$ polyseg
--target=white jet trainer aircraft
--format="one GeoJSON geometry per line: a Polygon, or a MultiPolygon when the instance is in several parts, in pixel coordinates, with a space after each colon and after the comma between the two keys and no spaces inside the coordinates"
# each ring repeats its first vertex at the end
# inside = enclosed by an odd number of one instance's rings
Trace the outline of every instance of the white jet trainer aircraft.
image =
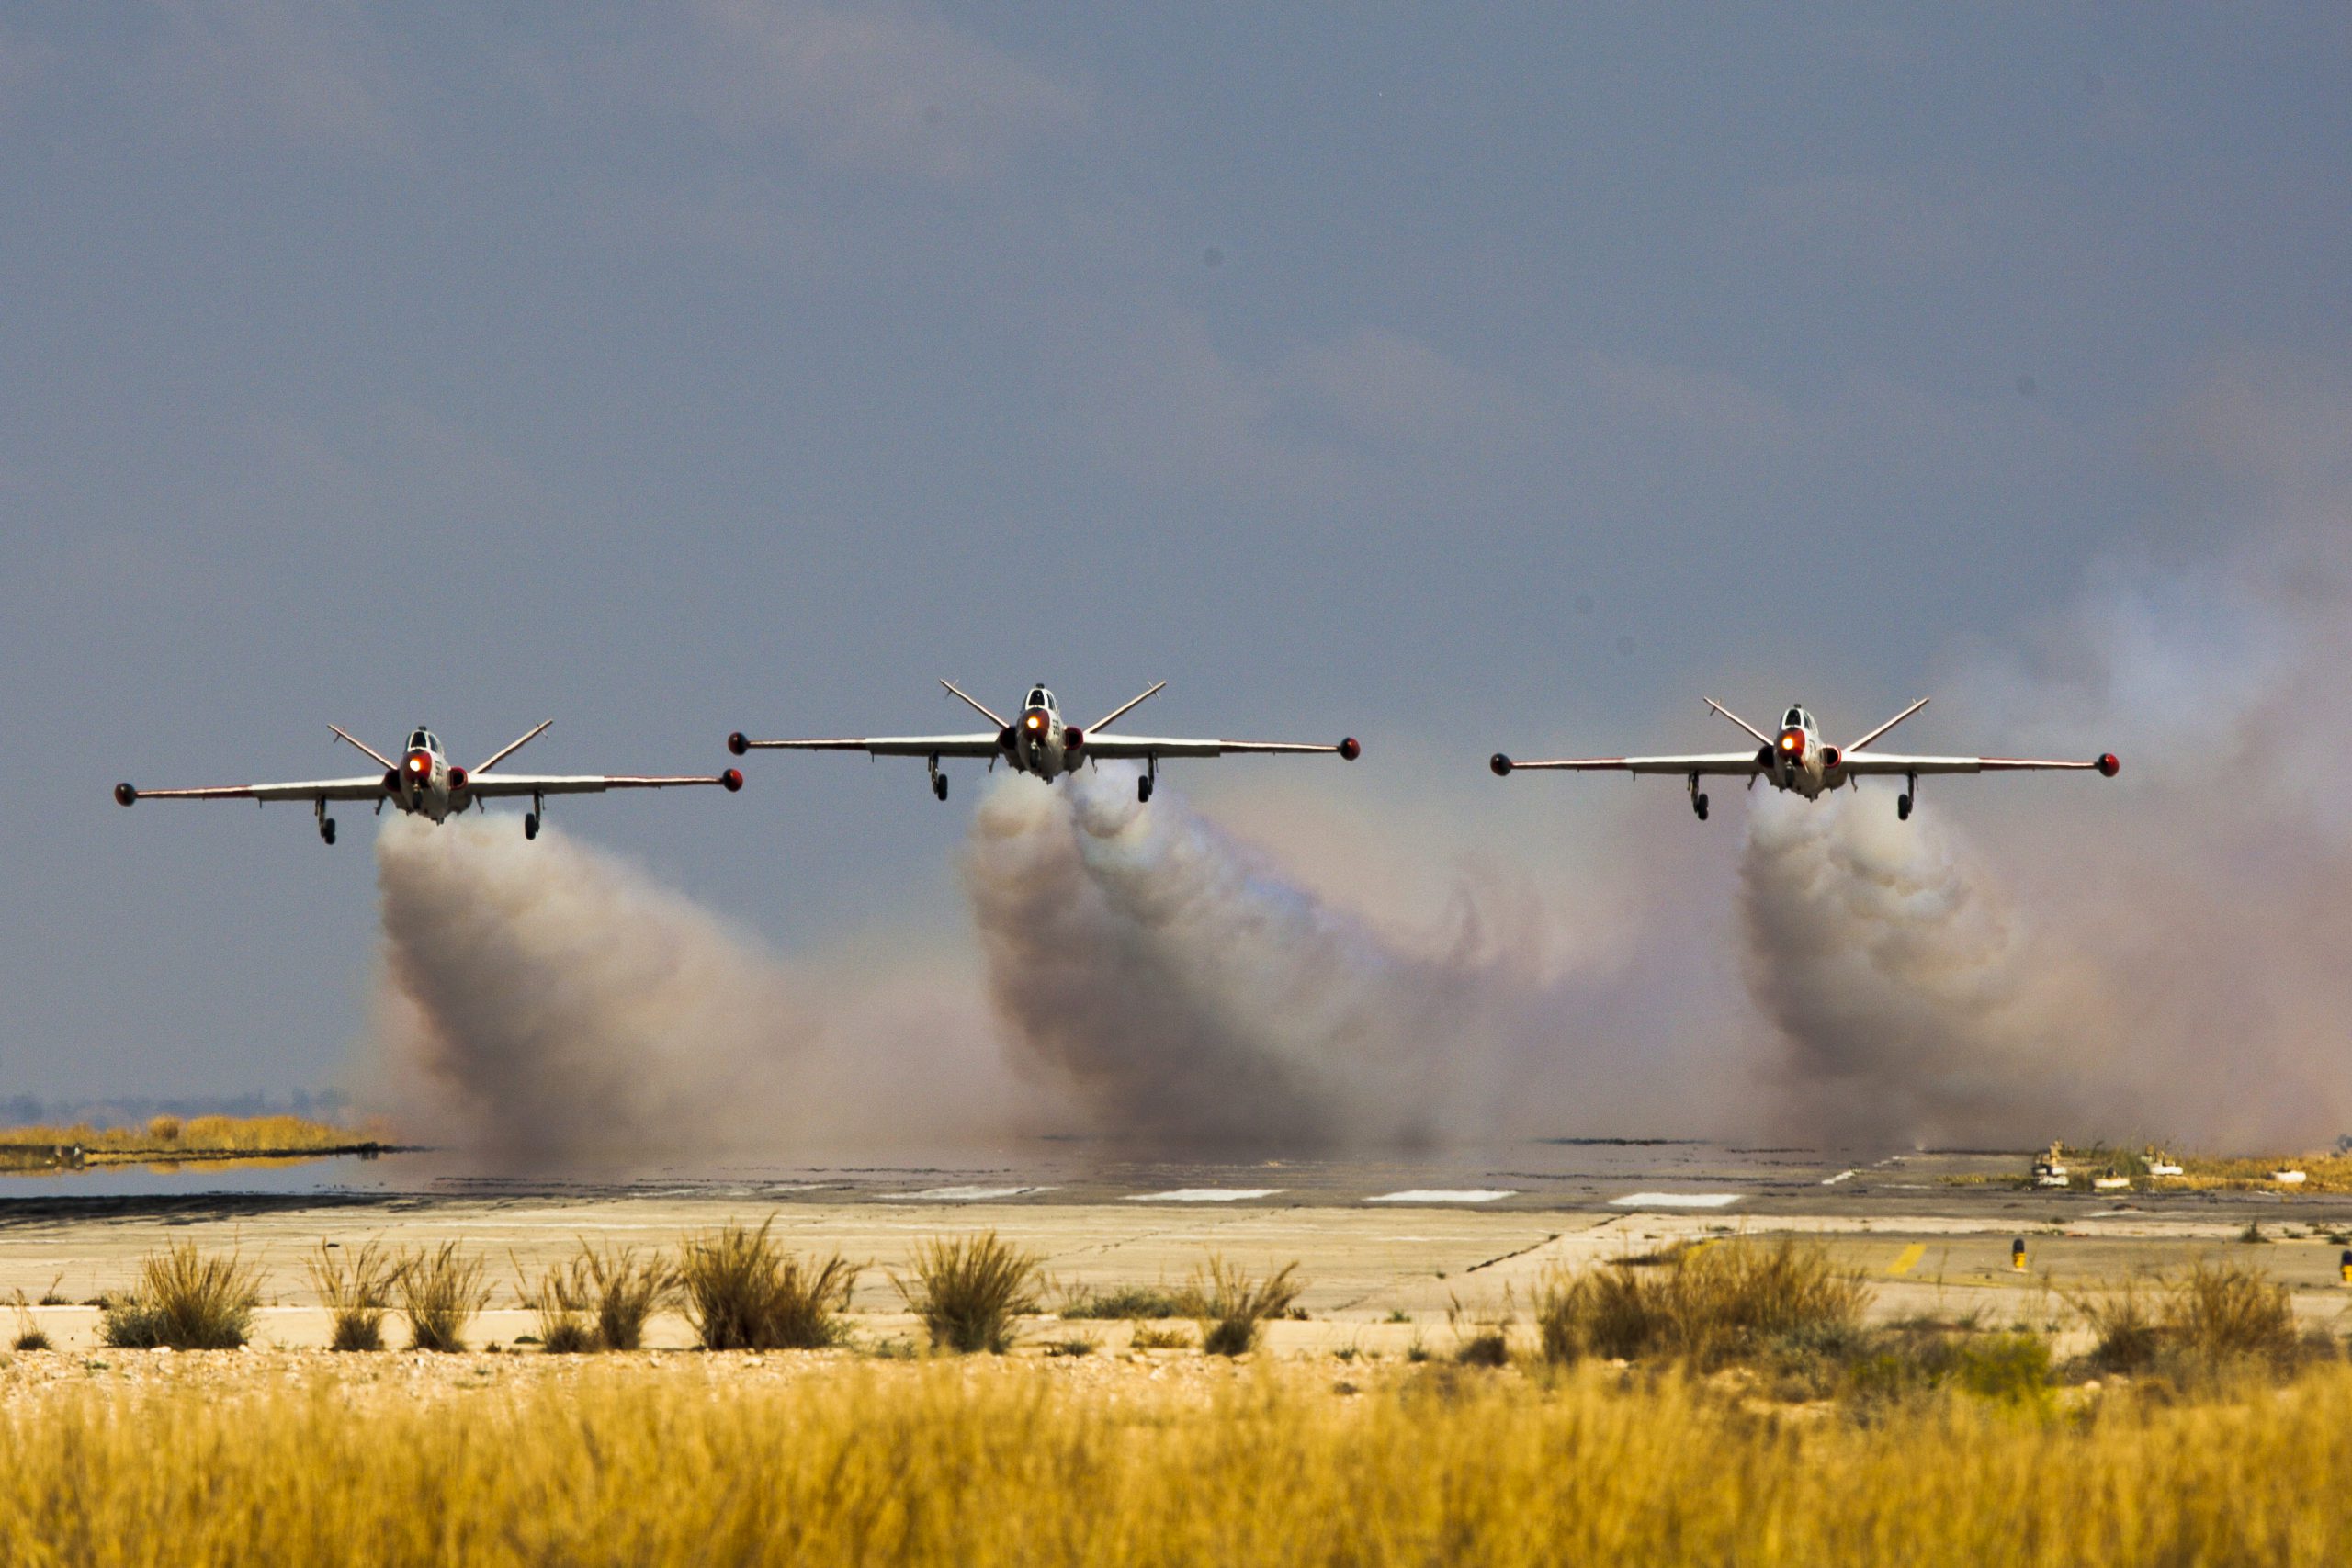
{"type": "Polygon", "coordinates": [[[942,802],[948,797],[948,779],[938,770],[941,758],[965,757],[1005,760],[1012,769],[1049,781],[1092,760],[1143,760],[1148,770],[1137,781],[1138,800],[1148,802],[1154,787],[1159,761],[1164,758],[1212,758],[1229,753],[1334,753],[1350,761],[1361,755],[1360,742],[1350,737],[1334,745],[1104,735],[1101,732],[1168,683],[1160,681],[1086,729],[1063,724],[1055,694],[1040,683],[1031,688],[1017,722],[1009,722],[943,677],[941,685],[989,719],[996,728],[985,733],[886,738],[753,740],[739,731],[729,737],[728,749],[738,757],[753,749],[863,750],[872,756],[920,756],[927,758],[933,794],[942,802]]]}
{"type": "Polygon", "coordinates": [[[1906,786],[1895,802],[1899,819],[1910,817],[1920,775],[2050,770],[2094,771],[2109,779],[2117,775],[2120,763],[2112,752],[2086,761],[1895,754],[1864,750],[1929,702],[1926,697],[1844,748],[1823,743],[1815,717],[1800,705],[1787,708],[1779,735],[1768,736],[1710,698],[1707,706],[1754,736],[1760,744],[1755,750],[1668,756],[1517,761],[1498,751],[1489,762],[1498,776],[1518,770],[1613,771],[1686,775],[1695,813],[1702,821],[1708,817],[1708,796],[1698,788],[1702,775],[1745,776],[1750,788],[1760,775],[1775,787],[1815,799],[1863,775],[1903,775],[1906,786]]]}
{"type": "Polygon", "coordinates": [[[322,840],[331,846],[335,840],[335,822],[326,814],[329,801],[373,801],[379,813],[388,799],[401,811],[423,816],[436,823],[487,798],[531,796],[534,807],[523,818],[526,839],[537,839],[544,810],[545,795],[597,793],[614,789],[717,784],[732,793],[742,788],[742,774],[733,768],[715,776],[644,776],[492,774],[490,770],[550,727],[546,720],[473,769],[451,765],[436,735],[422,726],[411,732],[402,759],[397,763],[335,726],[329,726],[334,736],[364,752],[386,770],[379,774],[335,780],[185,789],[139,790],[127,782],[115,786],[114,798],[126,808],[142,798],[306,800],[313,803],[322,840]]]}

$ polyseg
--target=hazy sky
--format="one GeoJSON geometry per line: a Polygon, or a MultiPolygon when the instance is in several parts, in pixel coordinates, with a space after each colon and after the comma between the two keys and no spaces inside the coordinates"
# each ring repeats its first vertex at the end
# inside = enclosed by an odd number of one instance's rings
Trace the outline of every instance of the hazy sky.
{"type": "MultiPolygon", "coordinates": [[[[2211,557],[2240,525],[2228,473],[2192,434],[2222,387],[2341,389],[2352,366],[2352,27],[2338,7],[1954,6],[1938,22],[1843,6],[1520,8],[831,6],[715,0],[673,5],[373,6],[308,4],[0,7],[0,1093],[276,1091],[326,1084],[366,1031],[378,930],[372,824],[350,807],[330,852],[300,806],[113,805],[108,785],[224,784],[357,772],[329,721],[383,745],[428,722],[469,762],[551,716],[526,759],[546,770],[716,771],[728,730],[831,735],[965,728],[937,675],[1002,705],[1043,677],[1083,722],[1160,677],[1157,730],[1366,741],[1366,761],[1177,765],[1175,784],[1244,831],[1305,788],[1393,802],[1384,831],[1480,850],[1482,808],[1572,841],[1626,821],[1673,826],[1699,923],[1724,919],[1739,814],[1699,829],[1673,785],[1485,777],[1487,752],[1724,744],[1701,694],[1759,714],[1797,699],[1848,733],[1935,689],[1917,748],[2000,749],[2000,708],[1934,682],[2058,616],[2109,563],[2211,557]]],[[[955,863],[978,780],[935,806],[916,763],[754,756],[746,792],[559,801],[555,819],[793,952],[845,939],[968,944],[955,863]]]]}

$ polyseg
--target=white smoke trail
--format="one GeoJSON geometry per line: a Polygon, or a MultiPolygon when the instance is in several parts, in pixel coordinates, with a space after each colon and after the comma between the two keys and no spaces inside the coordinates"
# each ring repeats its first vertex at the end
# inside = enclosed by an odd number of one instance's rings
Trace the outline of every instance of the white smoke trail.
{"type": "Polygon", "coordinates": [[[989,965],[989,987],[1018,1063],[1074,1090],[1102,1128],[1146,1143],[1193,1148],[1284,1150],[1421,1143],[1459,1134],[1467,1119],[1487,1116],[1510,1043],[1533,1030],[1543,991],[1534,975],[1535,922],[1488,919],[1477,900],[1462,900],[1447,935],[1419,945],[1386,938],[1296,886],[1162,791],[1147,808],[1135,801],[1133,769],[1104,766],[1050,787],[1022,777],[1001,782],[975,815],[964,874],[989,965]]]}
{"type": "Polygon", "coordinates": [[[414,1134],[520,1169],[590,1164],[610,1168],[748,1155],[786,1156],[845,1148],[938,1149],[988,1135],[1012,1120],[1010,1089],[987,1046],[985,1021],[968,1005],[969,976],[936,974],[920,956],[837,954],[820,968],[786,964],[749,933],[552,829],[527,844],[509,817],[468,816],[437,826],[405,818],[388,822],[377,844],[384,946],[378,1043],[414,1134]]]}

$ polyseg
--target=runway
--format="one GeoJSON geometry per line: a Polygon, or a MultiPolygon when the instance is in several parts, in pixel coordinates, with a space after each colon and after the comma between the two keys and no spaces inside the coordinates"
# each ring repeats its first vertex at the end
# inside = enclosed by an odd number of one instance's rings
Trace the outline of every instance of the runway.
{"type": "MultiPolygon", "coordinates": [[[[1530,1143],[1471,1155],[1370,1160],[1212,1162],[1129,1159],[1095,1147],[1049,1144],[959,1162],[664,1172],[625,1179],[500,1176],[445,1168],[429,1154],[284,1169],[163,1173],[174,1190],[94,1190],[76,1177],[15,1182],[0,1191],[0,1292],[66,1299],[35,1314],[63,1348],[95,1344],[96,1297],[127,1288],[139,1256],[173,1242],[238,1250],[264,1269],[263,1341],[294,1347],[323,1340],[301,1261],[322,1240],[419,1247],[453,1239],[487,1258],[499,1291],[477,1337],[510,1340],[529,1329],[512,1288],[517,1272],[558,1258],[583,1240],[668,1249],[691,1232],[771,1218],[787,1247],[869,1262],[852,1303],[859,1333],[887,1337],[909,1327],[889,1277],[922,1238],[992,1228],[1040,1257],[1053,1290],[1179,1283],[1213,1251],[1259,1271],[1297,1262],[1309,1321],[1279,1325],[1273,1350],[1406,1344],[1444,1330],[1447,1314],[1522,1310],[1547,1270],[1644,1255],[1685,1239],[1817,1234],[1875,1287],[1874,1316],[2037,1320],[2063,1292],[2177,1269],[2222,1249],[2245,1258],[2293,1287],[2300,1313],[2329,1319],[2351,1299],[2336,1269],[2352,1199],[2326,1195],[2043,1192],[2016,1186],[2024,1154],[1903,1154],[1851,1163],[1836,1153],[1682,1143],[1530,1143]],[[2028,1268],[2011,1268],[2011,1247],[2027,1242],[2028,1268]],[[2240,1240],[2253,1221],[2265,1240],[2240,1240]]],[[[685,1344],[683,1323],[666,1319],[655,1343],[685,1344]]],[[[119,1189],[138,1173],[100,1173],[90,1179],[119,1189]]]]}

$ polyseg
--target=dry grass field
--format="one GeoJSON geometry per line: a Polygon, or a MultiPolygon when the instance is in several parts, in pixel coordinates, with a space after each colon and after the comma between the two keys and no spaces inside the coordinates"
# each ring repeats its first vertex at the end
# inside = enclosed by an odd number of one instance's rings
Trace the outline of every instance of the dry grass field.
{"type": "Polygon", "coordinates": [[[1952,1388],[1871,1408],[1759,1402],[1743,1379],[1584,1363],[1572,1370],[1202,1358],[1194,1354],[876,1361],[837,1351],[584,1358],[360,1356],[289,1352],[18,1358],[0,1374],[0,1560],[28,1564],[403,1563],[2337,1563],[2352,1556],[2352,1514],[2340,1501],[2352,1464],[2352,1371],[2334,1364],[2290,1382],[2221,1385],[2194,1399],[2110,1383],[2044,1404],[1983,1397],[1952,1388]]]}

